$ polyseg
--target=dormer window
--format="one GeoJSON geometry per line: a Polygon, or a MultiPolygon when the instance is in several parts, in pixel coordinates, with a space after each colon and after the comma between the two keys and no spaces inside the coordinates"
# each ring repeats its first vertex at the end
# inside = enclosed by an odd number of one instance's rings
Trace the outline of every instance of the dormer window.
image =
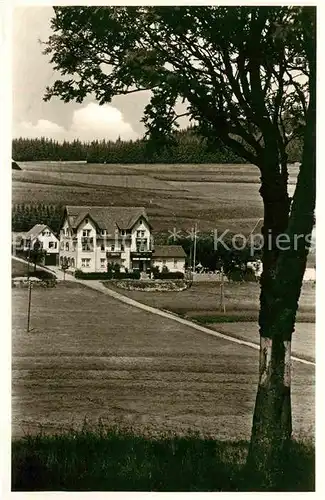
{"type": "Polygon", "coordinates": [[[125,230],[122,230],[121,233],[123,237],[125,234],[125,230]]]}
{"type": "Polygon", "coordinates": [[[106,231],[104,228],[102,231],[101,229],[101,235],[105,235],[106,231]]]}
{"type": "Polygon", "coordinates": [[[88,225],[89,220],[87,217],[85,220],[86,225],[87,223],[88,225]]]}

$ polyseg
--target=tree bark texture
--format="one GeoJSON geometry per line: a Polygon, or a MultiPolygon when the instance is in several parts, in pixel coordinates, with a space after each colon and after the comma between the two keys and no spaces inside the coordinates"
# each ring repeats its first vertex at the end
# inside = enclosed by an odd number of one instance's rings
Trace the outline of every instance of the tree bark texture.
{"type": "Polygon", "coordinates": [[[310,96],[305,134],[303,155],[290,214],[285,195],[283,194],[271,202],[268,191],[267,183],[262,186],[262,194],[265,208],[264,225],[264,232],[270,230],[275,232],[269,241],[274,241],[276,234],[282,231],[287,237],[286,249],[270,249],[266,240],[264,250],[260,300],[261,304],[259,321],[260,331],[260,359],[259,378],[250,446],[247,462],[247,468],[264,487],[271,489],[276,487],[281,479],[287,447],[290,442],[292,430],[291,397],[291,340],[294,329],[299,298],[308,255],[310,238],[314,223],[314,215],[316,196],[316,100],[315,83],[310,85],[310,96]]]}

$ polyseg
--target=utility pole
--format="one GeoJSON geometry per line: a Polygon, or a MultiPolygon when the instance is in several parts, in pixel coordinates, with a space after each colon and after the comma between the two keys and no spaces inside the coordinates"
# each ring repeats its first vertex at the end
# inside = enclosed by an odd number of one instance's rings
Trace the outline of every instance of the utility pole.
{"type": "Polygon", "coordinates": [[[194,242],[193,259],[193,272],[195,272],[196,262],[196,244],[197,236],[197,223],[195,224],[194,235],[194,242]]]}
{"type": "Polygon", "coordinates": [[[30,321],[31,303],[31,295],[32,285],[31,281],[29,281],[29,285],[28,302],[28,306],[27,323],[27,334],[30,330],[30,321]]]}
{"type": "Polygon", "coordinates": [[[190,279],[192,279],[192,243],[190,246],[189,266],[190,279]]]}
{"type": "Polygon", "coordinates": [[[254,226],[251,231],[248,238],[250,238],[253,233],[258,225],[260,221],[263,221],[263,218],[259,218],[254,226]]]}
{"type": "Polygon", "coordinates": [[[220,293],[220,312],[221,310],[224,314],[226,311],[224,299],[224,270],[222,265],[221,268],[221,276],[220,293]]]}
{"type": "Polygon", "coordinates": [[[30,275],[30,261],[31,245],[31,240],[27,240],[28,242],[28,256],[27,261],[28,259],[27,276],[27,280],[29,283],[30,275]]]}

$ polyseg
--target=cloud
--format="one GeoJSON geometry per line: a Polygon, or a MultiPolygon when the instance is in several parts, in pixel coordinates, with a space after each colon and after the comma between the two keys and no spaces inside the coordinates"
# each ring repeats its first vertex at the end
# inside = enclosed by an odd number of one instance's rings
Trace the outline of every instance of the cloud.
{"type": "Polygon", "coordinates": [[[34,138],[41,137],[46,137],[61,140],[64,136],[66,132],[64,128],[51,121],[40,119],[34,126],[31,122],[23,121],[18,124],[18,126],[14,127],[14,137],[34,138]]]}
{"type": "Polygon", "coordinates": [[[13,136],[16,137],[33,138],[44,137],[51,138],[60,141],[78,139],[82,141],[90,141],[98,139],[115,140],[119,137],[123,140],[134,140],[138,138],[138,134],[135,132],[130,124],[124,120],[122,113],[115,107],[108,105],[104,105],[100,106],[93,102],[73,112],[72,122],[68,130],[54,122],[42,119],[38,120],[36,124],[24,120],[14,127],[13,136]]]}

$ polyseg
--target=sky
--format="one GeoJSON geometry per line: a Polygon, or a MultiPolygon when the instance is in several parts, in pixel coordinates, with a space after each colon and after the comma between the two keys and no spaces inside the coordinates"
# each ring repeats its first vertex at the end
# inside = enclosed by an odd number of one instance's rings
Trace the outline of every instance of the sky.
{"type": "MultiPolygon", "coordinates": [[[[114,97],[111,103],[101,106],[89,97],[82,104],[74,103],[64,103],[55,97],[48,102],[42,101],[46,86],[50,85],[61,76],[55,72],[49,61],[49,57],[42,54],[42,46],[38,40],[46,41],[51,33],[50,20],[53,15],[52,7],[46,6],[14,7],[13,15],[12,66],[13,100],[13,137],[50,137],[59,141],[78,138],[83,141],[105,138],[115,140],[119,137],[126,140],[133,139],[143,136],[145,130],[141,120],[144,108],[148,102],[150,95],[147,91],[125,96],[114,97]]],[[[188,124],[183,120],[183,126],[188,124]]]]}

